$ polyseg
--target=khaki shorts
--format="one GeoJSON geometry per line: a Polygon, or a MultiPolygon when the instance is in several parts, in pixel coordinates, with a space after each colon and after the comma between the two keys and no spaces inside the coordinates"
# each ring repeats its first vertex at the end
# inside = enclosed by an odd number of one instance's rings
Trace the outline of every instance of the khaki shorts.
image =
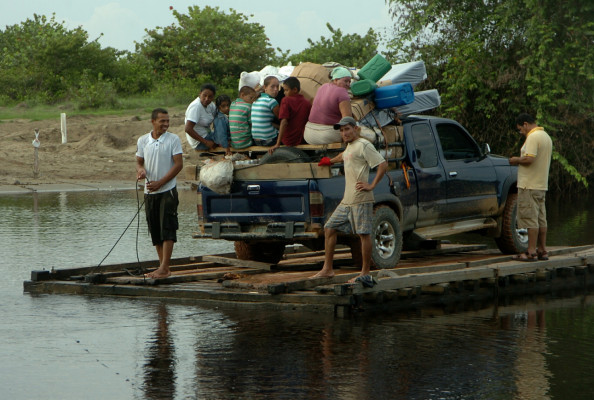
{"type": "Polygon", "coordinates": [[[331,228],[348,234],[352,233],[359,234],[371,234],[372,230],[373,203],[364,203],[347,206],[340,203],[326,223],[324,228],[331,228]]]}
{"type": "Polygon", "coordinates": [[[547,228],[545,200],[546,191],[540,190],[523,189],[519,188],[518,191],[518,201],[517,222],[518,228],[547,228]]]}
{"type": "Polygon", "coordinates": [[[333,125],[323,125],[310,122],[307,122],[304,129],[304,140],[309,144],[327,144],[341,142],[342,140],[341,135],[339,130],[334,130],[333,125]]]}

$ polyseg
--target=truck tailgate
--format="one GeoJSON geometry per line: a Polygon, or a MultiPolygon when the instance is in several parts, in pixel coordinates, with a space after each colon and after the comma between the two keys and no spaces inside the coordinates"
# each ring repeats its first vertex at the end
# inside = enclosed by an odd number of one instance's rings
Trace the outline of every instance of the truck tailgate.
{"type": "Polygon", "coordinates": [[[264,181],[234,182],[230,194],[220,195],[206,188],[202,188],[202,205],[206,222],[224,222],[230,220],[240,223],[260,223],[268,221],[307,221],[309,217],[309,180],[284,180],[282,181],[264,181]]]}

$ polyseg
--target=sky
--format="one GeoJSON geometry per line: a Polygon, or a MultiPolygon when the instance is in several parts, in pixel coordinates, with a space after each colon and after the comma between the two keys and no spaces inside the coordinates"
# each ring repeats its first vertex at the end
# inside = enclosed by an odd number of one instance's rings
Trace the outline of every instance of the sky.
{"type": "Polygon", "coordinates": [[[98,42],[104,47],[112,47],[117,49],[134,51],[136,42],[141,42],[145,36],[145,29],[168,26],[176,21],[169,7],[173,7],[182,14],[187,14],[188,7],[195,5],[202,8],[206,6],[217,7],[226,12],[231,8],[249,17],[248,22],[256,22],[263,25],[273,47],[297,53],[309,46],[306,39],[311,38],[314,42],[319,40],[321,36],[330,37],[330,33],[326,26],[327,21],[335,28],[340,28],[344,34],[359,34],[363,36],[370,27],[380,34],[394,25],[385,0],[301,0],[293,1],[275,0],[219,0],[215,1],[155,0],[50,0],[23,0],[16,6],[6,6],[7,0],[0,0],[3,5],[0,15],[0,29],[5,30],[6,26],[17,25],[36,14],[50,16],[55,13],[56,20],[71,29],[81,26],[89,35],[89,40],[93,40],[103,34],[98,42]]]}

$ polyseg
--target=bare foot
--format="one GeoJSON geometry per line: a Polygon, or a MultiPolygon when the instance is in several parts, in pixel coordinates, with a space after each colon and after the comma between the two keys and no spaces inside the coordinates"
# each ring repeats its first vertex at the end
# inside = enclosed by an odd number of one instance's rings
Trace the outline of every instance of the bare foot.
{"type": "Polygon", "coordinates": [[[335,276],[334,272],[332,271],[329,272],[322,270],[320,271],[311,277],[312,278],[331,278],[335,276]]]}
{"type": "Polygon", "coordinates": [[[155,279],[160,279],[169,277],[171,274],[172,273],[168,270],[165,271],[159,268],[159,269],[156,270],[152,272],[145,274],[145,277],[155,279]]]}

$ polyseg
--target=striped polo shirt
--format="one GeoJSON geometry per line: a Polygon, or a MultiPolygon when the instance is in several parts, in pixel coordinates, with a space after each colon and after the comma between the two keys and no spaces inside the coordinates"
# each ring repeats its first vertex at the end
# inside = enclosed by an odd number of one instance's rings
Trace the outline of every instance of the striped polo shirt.
{"type": "Polygon", "coordinates": [[[279,105],[277,101],[266,93],[262,93],[258,99],[252,104],[251,118],[252,122],[252,135],[253,139],[266,140],[274,139],[278,134],[277,129],[272,126],[272,121],[274,120],[275,116],[272,110],[279,105]]]}
{"type": "Polygon", "coordinates": [[[249,147],[252,143],[252,138],[250,126],[251,104],[239,98],[231,103],[229,113],[229,124],[232,147],[240,149],[242,148],[249,147]]]}

